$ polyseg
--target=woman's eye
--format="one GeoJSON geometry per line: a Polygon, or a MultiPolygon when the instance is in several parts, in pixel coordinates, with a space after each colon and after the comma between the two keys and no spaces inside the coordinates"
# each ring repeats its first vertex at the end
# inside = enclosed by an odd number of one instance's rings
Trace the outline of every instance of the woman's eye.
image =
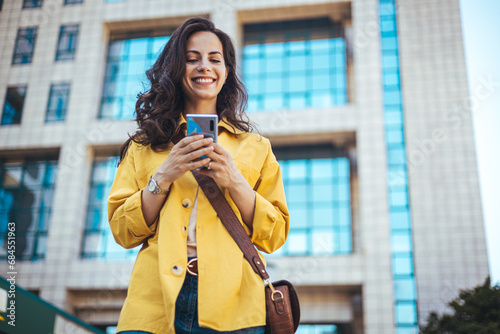
{"type": "Polygon", "coordinates": [[[188,58],[187,63],[194,63],[198,60],[196,59],[189,59],[188,58]]]}

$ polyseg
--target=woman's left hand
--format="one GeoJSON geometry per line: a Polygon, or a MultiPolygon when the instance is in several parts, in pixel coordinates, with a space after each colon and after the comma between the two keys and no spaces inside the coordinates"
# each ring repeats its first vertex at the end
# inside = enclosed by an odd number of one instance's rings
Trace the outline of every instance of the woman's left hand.
{"type": "Polygon", "coordinates": [[[256,201],[256,196],[254,191],[248,182],[235,166],[231,156],[223,147],[216,143],[210,144],[215,148],[210,152],[206,153],[206,156],[211,159],[209,164],[199,170],[199,173],[212,177],[217,184],[229,190],[229,194],[240,211],[242,220],[252,232],[255,205],[256,201]]]}
{"type": "Polygon", "coordinates": [[[205,155],[212,160],[210,162],[198,171],[202,174],[212,177],[217,184],[225,188],[230,188],[241,182],[244,178],[238,170],[235,165],[230,154],[220,145],[216,143],[212,143],[214,150],[205,155]]]}

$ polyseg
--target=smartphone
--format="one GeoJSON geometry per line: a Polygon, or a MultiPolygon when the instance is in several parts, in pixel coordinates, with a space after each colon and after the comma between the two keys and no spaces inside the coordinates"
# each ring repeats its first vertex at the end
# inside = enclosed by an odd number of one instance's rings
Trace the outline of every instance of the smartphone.
{"type": "MultiPolygon", "coordinates": [[[[213,137],[213,142],[217,142],[218,132],[218,115],[210,114],[186,114],[187,124],[187,135],[190,136],[190,135],[203,134],[205,138],[209,137],[213,137]]],[[[201,156],[200,159],[206,158],[206,156],[201,156]]]]}

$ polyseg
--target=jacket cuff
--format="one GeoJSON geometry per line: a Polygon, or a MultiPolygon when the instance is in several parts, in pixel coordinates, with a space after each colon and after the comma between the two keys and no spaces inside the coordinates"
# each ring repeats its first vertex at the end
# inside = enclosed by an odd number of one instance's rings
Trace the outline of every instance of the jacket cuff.
{"type": "Polygon", "coordinates": [[[261,195],[259,193],[255,192],[256,199],[253,223],[253,232],[251,236],[252,242],[259,240],[267,240],[271,239],[273,230],[274,230],[277,219],[278,219],[276,209],[274,206],[261,195]]]}
{"type": "Polygon", "coordinates": [[[146,237],[152,235],[155,231],[156,227],[156,223],[154,223],[149,227],[145,221],[142,209],[142,194],[143,190],[141,190],[132,195],[128,198],[124,204],[124,210],[126,213],[128,218],[127,221],[129,231],[136,237],[146,237]]]}

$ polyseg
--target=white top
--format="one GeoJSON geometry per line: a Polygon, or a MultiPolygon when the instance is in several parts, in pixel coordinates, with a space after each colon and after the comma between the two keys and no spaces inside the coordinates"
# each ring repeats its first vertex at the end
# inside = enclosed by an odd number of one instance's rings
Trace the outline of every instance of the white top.
{"type": "Polygon", "coordinates": [[[190,217],[189,222],[188,230],[187,245],[187,253],[188,257],[197,257],[197,252],[196,245],[197,247],[196,238],[196,232],[197,210],[197,206],[198,198],[199,186],[198,186],[195,198],[190,217]]]}

